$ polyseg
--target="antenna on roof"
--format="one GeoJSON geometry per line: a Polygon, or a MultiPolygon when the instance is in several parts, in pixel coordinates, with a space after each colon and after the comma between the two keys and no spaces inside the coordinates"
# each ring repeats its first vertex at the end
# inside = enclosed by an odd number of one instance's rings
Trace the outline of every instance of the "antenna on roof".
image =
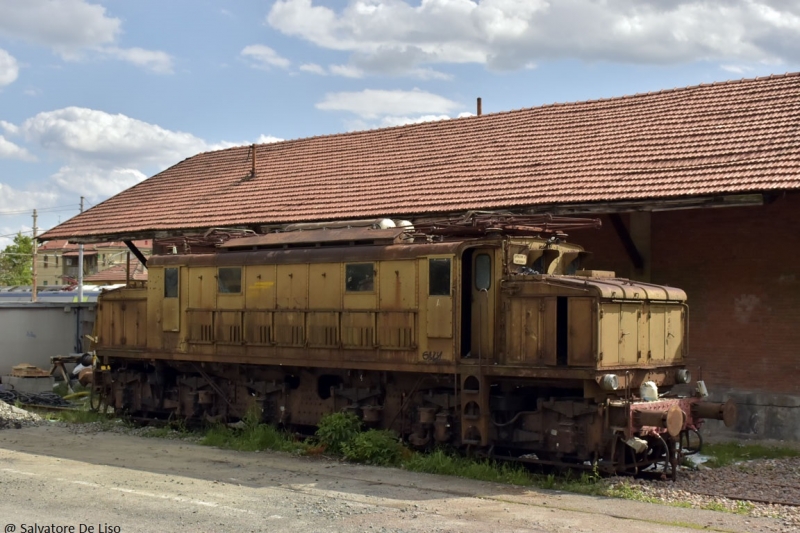
{"type": "Polygon", "coordinates": [[[481,97],[478,97],[477,100],[477,116],[481,116],[482,114],[482,101],[481,97]]]}
{"type": "Polygon", "coordinates": [[[251,172],[240,181],[248,181],[256,177],[256,144],[252,144],[250,148],[251,162],[251,172]]]}

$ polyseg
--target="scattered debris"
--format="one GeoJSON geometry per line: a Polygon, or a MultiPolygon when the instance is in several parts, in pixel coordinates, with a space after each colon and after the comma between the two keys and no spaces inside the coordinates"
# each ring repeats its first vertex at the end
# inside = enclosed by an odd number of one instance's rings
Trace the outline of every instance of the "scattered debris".
{"type": "Polygon", "coordinates": [[[29,427],[39,425],[42,420],[40,416],[0,401],[0,429],[29,427]]]}

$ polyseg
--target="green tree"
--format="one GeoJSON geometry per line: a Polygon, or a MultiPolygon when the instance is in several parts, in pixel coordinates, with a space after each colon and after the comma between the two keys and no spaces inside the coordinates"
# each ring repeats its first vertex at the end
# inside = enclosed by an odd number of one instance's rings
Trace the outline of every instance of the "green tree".
{"type": "Polygon", "coordinates": [[[23,235],[19,232],[14,238],[13,243],[7,246],[0,254],[0,285],[4,286],[23,285],[32,285],[32,261],[33,241],[32,237],[23,235]]]}

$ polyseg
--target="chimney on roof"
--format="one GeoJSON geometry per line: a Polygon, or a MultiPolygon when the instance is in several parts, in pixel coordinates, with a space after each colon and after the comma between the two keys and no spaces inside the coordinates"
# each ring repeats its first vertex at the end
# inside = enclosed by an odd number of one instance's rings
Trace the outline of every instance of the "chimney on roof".
{"type": "Polygon", "coordinates": [[[256,145],[255,143],[251,145],[252,155],[252,160],[251,179],[256,177],[256,145]]]}
{"type": "Polygon", "coordinates": [[[251,162],[251,172],[247,175],[241,180],[242,182],[251,180],[256,177],[256,144],[252,144],[250,148],[251,162]]]}
{"type": "Polygon", "coordinates": [[[477,99],[477,116],[481,116],[482,114],[482,100],[479,96],[477,99]]]}

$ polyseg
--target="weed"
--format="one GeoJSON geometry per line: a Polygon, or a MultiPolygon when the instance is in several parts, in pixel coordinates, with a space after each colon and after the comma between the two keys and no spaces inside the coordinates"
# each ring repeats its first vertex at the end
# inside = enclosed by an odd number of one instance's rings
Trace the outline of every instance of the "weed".
{"type": "Polygon", "coordinates": [[[745,444],[734,442],[729,443],[711,444],[705,445],[702,452],[711,457],[704,465],[711,467],[719,467],[731,465],[737,462],[755,459],[771,459],[792,457],[796,457],[800,456],[800,449],[788,447],[774,447],[761,445],[745,444]]]}
{"type": "Polygon", "coordinates": [[[651,503],[661,503],[659,499],[649,496],[647,496],[641,488],[632,485],[626,481],[607,488],[603,490],[603,495],[618,498],[644,502],[651,503]]]}
{"type": "Polygon", "coordinates": [[[105,424],[109,422],[109,419],[107,415],[95,411],[78,409],[79,410],[62,410],[55,414],[57,419],[66,423],[81,424],[98,423],[105,424]]]}
{"type": "Polygon", "coordinates": [[[404,447],[398,440],[393,432],[385,430],[376,430],[372,429],[362,433],[359,433],[341,445],[344,458],[351,461],[376,465],[391,466],[399,464],[403,456],[404,447]]]}
{"type": "Polygon", "coordinates": [[[686,501],[676,501],[674,502],[670,502],[669,505],[674,507],[685,508],[692,508],[693,506],[690,502],[686,501]]]}
{"type": "Polygon", "coordinates": [[[724,504],[717,502],[712,501],[702,505],[701,508],[707,510],[723,512],[728,512],[729,510],[724,504]]]}
{"type": "Polygon", "coordinates": [[[327,451],[334,454],[341,454],[345,451],[343,446],[360,434],[361,426],[361,422],[357,416],[351,413],[340,412],[327,415],[320,420],[316,434],[316,438],[320,445],[324,446],[327,451]]]}
{"type": "Polygon", "coordinates": [[[215,425],[210,428],[200,442],[203,445],[247,451],[271,450],[297,453],[303,451],[305,447],[302,443],[297,442],[285,433],[272,426],[263,424],[254,424],[246,421],[244,427],[240,429],[233,429],[223,425],[215,425]]]}

